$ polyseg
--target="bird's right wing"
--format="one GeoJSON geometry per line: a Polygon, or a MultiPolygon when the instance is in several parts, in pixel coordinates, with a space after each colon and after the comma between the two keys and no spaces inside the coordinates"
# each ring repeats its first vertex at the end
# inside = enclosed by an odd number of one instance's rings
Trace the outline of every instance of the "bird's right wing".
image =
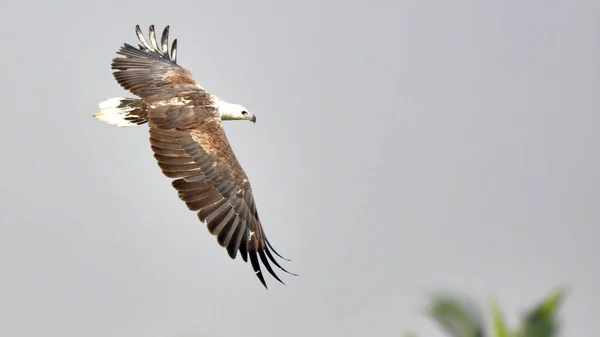
{"type": "Polygon", "coordinates": [[[136,34],[140,42],[137,48],[126,43],[116,53],[123,56],[114,58],[111,66],[114,71],[113,75],[116,80],[123,88],[140,97],[147,103],[175,99],[191,94],[204,93],[203,89],[192,76],[191,72],[177,64],[177,39],[174,40],[170,52],[168,44],[169,26],[165,26],[160,43],[158,43],[153,24],[149,29],[149,42],[144,38],[139,25],[135,25],[136,34]]]}

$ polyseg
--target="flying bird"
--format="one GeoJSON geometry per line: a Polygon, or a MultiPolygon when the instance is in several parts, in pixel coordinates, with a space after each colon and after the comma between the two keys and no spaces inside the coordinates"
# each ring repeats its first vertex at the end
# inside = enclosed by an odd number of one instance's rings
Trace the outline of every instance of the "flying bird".
{"type": "Polygon", "coordinates": [[[219,245],[225,248],[231,259],[235,260],[238,254],[247,264],[248,258],[259,281],[267,288],[261,267],[261,263],[276,280],[283,283],[272,268],[271,263],[288,274],[297,275],[284,269],[274,258],[273,253],[283,259],[270,244],[261,223],[249,179],[237,159],[229,143],[221,122],[238,120],[256,122],[256,117],[241,105],[229,103],[210,93],[200,86],[189,71],[177,64],[177,39],[174,40],[169,51],[169,26],[165,27],[159,44],[153,25],[149,26],[149,42],[144,36],[138,24],[135,30],[139,43],[138,48],[126,43],[116,52],[123,57],[114,58],[111,65],[115,81],[138,98],[116,97],[99,103],[99,110],[92,115],[96,119],[115,126],[126,127],[148,124],[150,145],[158,165],[165,176],[172,179],[172,185],[190,210],[196,212],[200,221],[205,223],[210,233],[215,236],[219,245]]]}

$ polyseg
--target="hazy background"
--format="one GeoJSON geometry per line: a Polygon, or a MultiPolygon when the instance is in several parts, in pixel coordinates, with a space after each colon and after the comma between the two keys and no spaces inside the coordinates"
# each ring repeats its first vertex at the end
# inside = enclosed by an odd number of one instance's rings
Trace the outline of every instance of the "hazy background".
{"type": "Polygon", "coordinates": [[[416,330],[422,337],[443,335],[422,313],[428,291],[443,288],[463,290],[483,301],[494,293],[514,324],[518,314],[561,284],[571,289],[564,308],[565,336],[597,335],[600,310],[599,219],[600,3],[596,1],[304,1],[300,2],[156,1],[41,2],[1,0],[0,11],[2,79],[0,231],[0,336],[107,337],[396,336],[404,330],[416,330]],[[257,115],[258,123],[227,123],[228,136],[253,185],[261,218],[275,249],[293,261],[284,265],[301,277],[284,276],[285,287],[268,278],[269,290],[262,289],[249,264],[232,260],[179,198],[152,158],[146,126],[123,130],[93,120],[98,101],[126,94],[111,76],[110,62],[123,42],[136,43],[134,25],[171,26],[171,38],[179,38],[178,60],[205,88],[230,101],[242,103],[257,115]]]}

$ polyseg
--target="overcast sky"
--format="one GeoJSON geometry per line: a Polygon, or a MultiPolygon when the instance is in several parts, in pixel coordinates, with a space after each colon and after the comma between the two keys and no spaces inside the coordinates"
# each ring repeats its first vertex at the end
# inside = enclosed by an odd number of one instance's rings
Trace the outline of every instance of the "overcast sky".
{"type": "Polygon", "coordinates": [[[421,313],[429,291],[439,289],[464,290],[483,304],[490,293],[496,296],[514,324],[518,314],[559,286],[568,286],[569,294],[563,312],[566,336],[591,336],[598,331],[599,295],[600,137],[600,3],[596,1],[303,1],[299,2],[251,1],[19,1],[0,0],[2,80],[0,226],[0,335],[15,337],[198,337],[395,336],[408,329],[425,336],[443,336],[421,313]],[[171,38],[179,38],[178,63],[190,70],[204,87],[228,101],[244,104],[257,116],[257,123],[227,122],[225,131],[251,181],[261,219],[274,248],[293,261],[284,264],[300,278],[282,274],[287,287],[268,277],[269,291],[264,290],[247,263],[231,260],[163,176],[150,150],[147,126],[120,129],[92,119],[98,102],[111,97],[130,96],[114,82],[109,64],[123,42],[136,43],[134,26],[171,26],[171,38]]]}

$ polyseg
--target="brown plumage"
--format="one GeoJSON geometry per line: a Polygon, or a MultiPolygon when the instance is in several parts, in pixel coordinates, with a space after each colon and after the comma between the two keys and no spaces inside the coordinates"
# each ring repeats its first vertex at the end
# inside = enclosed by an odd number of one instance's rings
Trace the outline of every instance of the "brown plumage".
{"type": "Polygon", "coordinates": [[[249,259],[256,274],[263,285],[267,287],[261,268],[261,263],[274,278],[283,283],[271,267],[271,263],[288,273],[275,259],[272,252],[280,257],[268,241],[260,221],[248,177],[240,165],[228,141],[221,122],[221,116],[215,104],[216,97],[203,89],[195,80],[189,71],[179,66],[176,61],[176,39],[169,52],[168,43],[169,26],[165,27],[159,44],[155,35],[154,26],[150,26],[149,43],[137,25],[136,34],[141,43],[137,48],[125,43],[117,53],[123,56],[115,58],[112,63],[114,79],[124,88],[139,97],[139,99],[114,99],[107,101],[105,110],[98,111],[94,116],[109,123],[126,126],[148,122],[151,148],[159,166],[165,176],[173,179],[172,184],[189,209],[196,212],[200,221],[205,222],[210,233],[216,237],[218,244],[225,248],[233,260],[239,253],[245,262],[249,259]]]}

